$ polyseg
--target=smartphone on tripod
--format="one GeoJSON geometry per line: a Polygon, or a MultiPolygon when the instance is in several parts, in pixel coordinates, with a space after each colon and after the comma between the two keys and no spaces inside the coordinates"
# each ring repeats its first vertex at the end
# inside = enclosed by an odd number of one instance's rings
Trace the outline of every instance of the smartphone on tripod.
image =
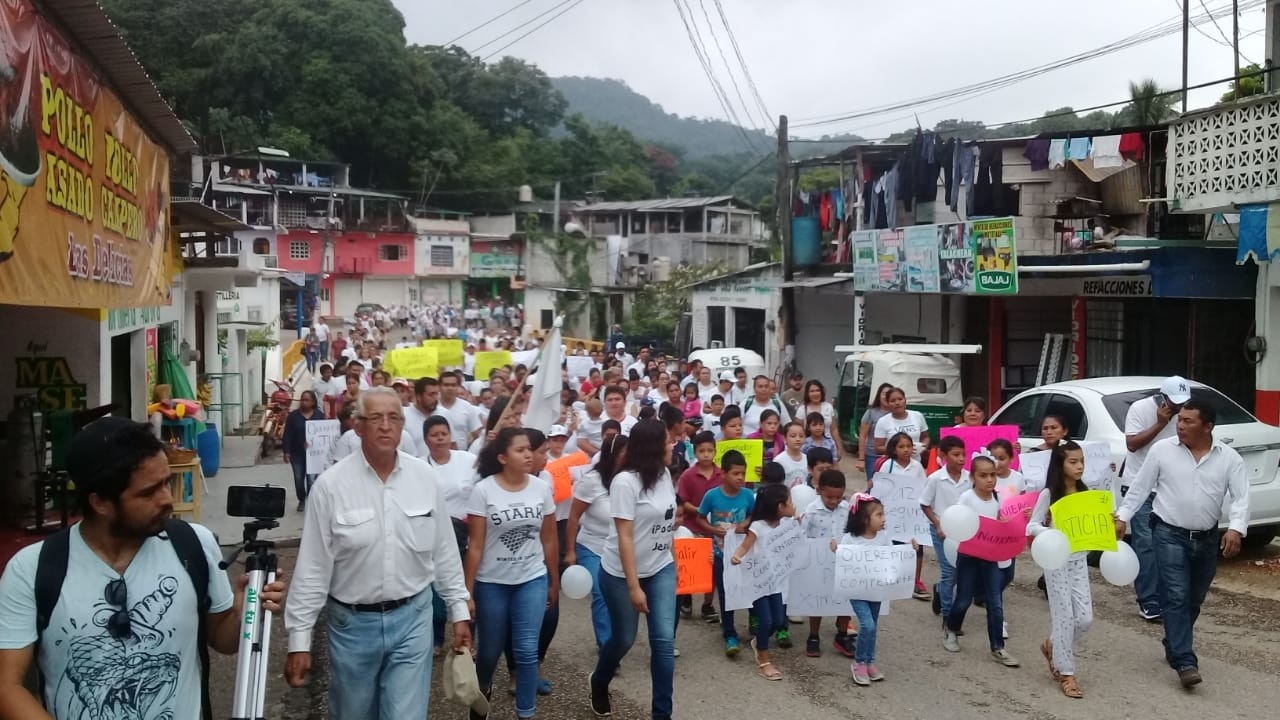
{"type": "Polygon", "coordinates": [[[233,565],[242,553],[246,554],[245,570],[248,577],[240,629],[240,644],[237,658],[236,681],[231,718],[238,720],[263,718],[272,614],[262,606],[261,594],[264,588],[275,581],[278,561],[271,541],[258,539],[259,532],[276,528],[285,511],[286,493],[284,487],[262,486],[233,486],[228,488],[227,510],[228,516],[254,518],[244,524],[243,542],[227,553],[219,565],[224,570],[233,565]]]}

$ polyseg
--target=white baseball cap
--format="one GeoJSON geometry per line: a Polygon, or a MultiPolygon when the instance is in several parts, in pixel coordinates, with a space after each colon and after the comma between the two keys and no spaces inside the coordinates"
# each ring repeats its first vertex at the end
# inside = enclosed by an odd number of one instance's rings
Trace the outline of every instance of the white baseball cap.
{"type": "Polygon", "coordinates": [[[490,708],[488,700],[481,690],[475,665],[470,653],[458,654],[448,650],[445,662],[444,693],[446,697],[482,715],[487,714],[490,708]]]}
{"type": "Polygon", "coordinates": [[[719,378],[720,382],[735,382],[735,376],[733,372],[726,370],[721,373],[719,378]]]}
{"type": "Polygon", "coordinates": [[[626,349],[626,346],[624,342],[618,341],[615,346],[615,349],[618,350],[626,349]]]}
{"type": "Polygon", "coordinates": [[[1191,398],[1190,386],[1187,380],[1180,376],[1171,376],[1162,382],[1160,389],[1161,394],[1165,396],[1169,402],[1176,405],[1180,405],[1186,403],[1191,398]]]}
{"type": "Polygon", "coordinates": [[[558,425],[552,425],[547,435],[548,438],[561,437],[569,437],[569,432],[565,426],[556,424],[558,425]]]}

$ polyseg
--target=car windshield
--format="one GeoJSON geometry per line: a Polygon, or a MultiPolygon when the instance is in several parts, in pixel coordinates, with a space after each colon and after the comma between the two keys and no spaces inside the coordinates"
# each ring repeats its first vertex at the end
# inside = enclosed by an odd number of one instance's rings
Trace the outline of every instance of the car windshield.
{"type": "MultiPolygon", "coordinates": [[[[1217,411],[1217,425],[1243,424],[1257,422],[1256,418],[1233,401],[1212,388],[1196,386],[1191,389],[1192,399],[1209,404],[1217,411]]],[[[1104,396],[1102,401],[1110,416],[1118,428],[1123,430],[1128,409],[1136,401],[1153,396],[1159,392],[1158,388],[1148,388],[1104,396]]]]}

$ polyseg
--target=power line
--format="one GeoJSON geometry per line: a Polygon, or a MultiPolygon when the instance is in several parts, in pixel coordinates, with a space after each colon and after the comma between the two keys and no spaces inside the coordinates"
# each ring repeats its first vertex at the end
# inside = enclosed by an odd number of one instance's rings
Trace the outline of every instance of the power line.
{"type": "Polygon", "coordinates": [[[724,27],[727,33],[734,51],[756,103],[772,127],[776,128],[776,123],[764,102],[745,61],[735,35],[724,11],[721,0],[714,0],[714,4],[724,27]]]}
{"type": "MultiPolygon", "coordinates": [[[[1042,65],[977,83],[917,98],[835,115],[801,119],[794,127],[811,127],[830,124],[924,106],[943,101],[1009,86],[1053,71],[1136,46],[1181,31],[1181,18],[1176,18],[1152,26],[1115,42],[1042,65]]],[[[1231,5],[1192,18],[1192,24],[1203,23],[1211,17],[1231,13],[1231,5]]],[[[1240,5],[1242,11],[1261,5],[1266,0],[1248,0],[1240,5]]]]}
{"type": "MultiPolygon", "coordinates": [[[[1210,15],[1210,19],[1217,30],[1222,39],[1219,44],[1231,49],[1235,52],[1236,48],[1234,43],[1228,37],[1216,18],[1210,15]]],[[[1204,0],[1198,0],[1201,7],[1207,14],[1209,12],[1204,0]]],[[[1252,65],[1252,61],[1240,51],[1239,56],[1247,62],[1252,65]]],[[[1218,41],[1211,37],[1197,26],[1197,31],[1212,40],[1218,41]]],[[[1190,1],[1188,0],[1175,0],[1181,11],[1181,1],[1190,1]]]]}
{"type": "Polygon", "coordinates": [[[723,89],[716,78],[690,23],[690,18],[686,18],[684,8],[681,4],[681,0],[672,0],[686,30],[686,34],[704,72],[712,86],[713,93],[730,123],[734,125],[747,148],[748,152],[755,152],[757,149],[750,139],[737,116],[728,102],[723,89]]]}
{"type": "Polygon", "coordinates": [[[573,2],[573,0],[561,0],[557,4],[499,35],[480,45],[472,49],[471,54],[478,55],[481,50],[492,45],[530,25],[540,19],[556,11],[573,2]]]}
{"type": "MultiPolygon", "coordinates": [[[[549,18],[495,51],[485,56],[481,62],[486,62],[490,59],[499,55],[506,50],[575,8],[585,0],[567,0],[570,4],[558,13],[549,18]]],[[[567,3],[561,3],[562,6],[567,3]]]]}
{"type": "Polygon", "coordinates": [[[753,107],[746,102],[738,83],[732,67],[729,63],[721,45],[719,38],[714,29],[710,16],[707,11],[704,0],[697,0],[709,33],[712,38],[722,63],[725,68],[739,102],[748,118],[752,122],[754,127],[762,128],[768,126],[768,118],[762,123],[756,124],[757,117],[752,113],[753,107]]]}
{"type": "Polygon", "coordinates": [[[508,15],[523,6],[534,0],[523,0],[515,6],[472,28],[452,39],[442,44],[441,47],[448,47],[453,45],[458,41],[508,15]]]}

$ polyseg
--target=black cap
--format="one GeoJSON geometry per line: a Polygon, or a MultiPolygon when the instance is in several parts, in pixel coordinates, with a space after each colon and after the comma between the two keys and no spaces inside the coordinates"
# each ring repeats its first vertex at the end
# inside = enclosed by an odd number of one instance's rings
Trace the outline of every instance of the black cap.
{"type": "Polygon", "coordinates": [[[67,470],[72,480],[78,485],[88,484],[101,471],[118,463],[121,452],[118,439],[130,432],[140,430],[150,433],[150,427],[145,424],[137,423],[129,419],[115,416],[106,416],[88,424],[73,437],[68,448],[67,470]]]}

